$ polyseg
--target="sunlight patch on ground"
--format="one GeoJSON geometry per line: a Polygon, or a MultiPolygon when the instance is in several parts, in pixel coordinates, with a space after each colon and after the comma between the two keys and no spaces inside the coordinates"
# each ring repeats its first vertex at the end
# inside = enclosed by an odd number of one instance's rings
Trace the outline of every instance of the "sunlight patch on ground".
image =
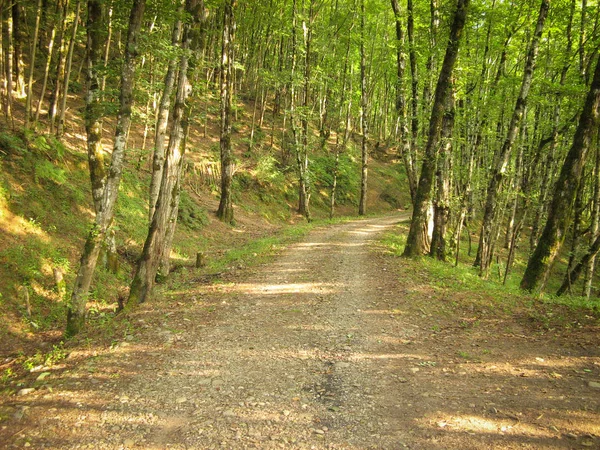
{"type": "Polygon", "coordinates": [[[362,247],[365,245],[362,243],[331,243],[310,242],[306,243],[298,244],[295,247],[300,250],[311,250],[315,248],[325,248],[340,247],[344,248],[357,247],[362,247]]]}
{"type": "Polygon", "coordinates": [[[369,315],[384,315],[393,316],[402,315],[406,314],[406,313],[400,310],[396,309],[392,310],[362,310],[362,313],[369,315]]]}
{"type": "Polygon", "coordinates": [[[314,293],[323,294],[332,294],[338,291],[331,283],[301,283],[279,284],[265,284],[241,283],[235,285],[232,290],[246,294],[253,295],[266,295],[314,293]]]}
{"type": "Polygon", "coordinates": [[[508,434],[513,434],[526,435],[531,437],[546,438],[552,438],[555,434],[551,430],[530,424],[508,419],[497,419],[489,418],[473,415],[465,415],[461,416],[453,416],[442,419],[435,419],[431,421],[439,428],[446,429],[450,431],[458,431],[470,433],[476,433],[497,434],[501,435],[508,434]]]}
{"type": "Polygon", "coordinates": [[[379,360],[392,360],[397,359],[420,360],[424,357],[421,355],[406,353],[391,353],[373,354],[357,353],[352,355],[350,359],[356,361],[379,360]]]}
{"type": "Polygon", "coordinates": [[[334,329],[333,327],[328,325],[310,324],[305,324],[301,325],[289,325],[285,328],[288,328],[297,331],[295,330],[316,331],[333,331],[334,329]]]}

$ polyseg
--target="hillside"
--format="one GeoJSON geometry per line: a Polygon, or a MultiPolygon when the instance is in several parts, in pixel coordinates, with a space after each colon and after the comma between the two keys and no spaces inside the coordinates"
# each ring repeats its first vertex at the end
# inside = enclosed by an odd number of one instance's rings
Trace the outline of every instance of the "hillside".
{"type": "MultiPolygon", "coordinates": [[[[10,131],[5,124],[0,134],[0,234],[0,295],[1,337],[0,352],[7,362],[4,371],[17,366],[33,356],[60,344],[65,320],[65,302],[72,285],[87,228],[93,218],[82,118],[75,114],[69,117],[69,130],[61,140],[44,133],[10,131]],[[64,291],[59,291],[54,276],[56,268],[64,275],[64,291]]],[[[213,217],[218,205],[218,143],[217,117],[210,117],[206,138],[200,123],[192,123],[188,142],[187,165],[173,257],[175,271],[194,266],[197,252],[204,253],[211,267],[245,264],[234,255],[255,240],[279,233],[289,225],[304,221],[296,212],[295,174],[293,168],[282,164],[280,147],[257,138],[252,152],[248,152],[247,140],[253,104],[240,103],[234,138],[237,165],[235,179],[235,227],[224,224],[213,217]]],[[[116,313],[118,299],[128,287],[133,265],[136,261],[147,232],[147,199],[150,150],[135,147],[143,140],[143,127],[135,124],[130,133],[125,172],[119,197],[115,225],[119,271],[114,274],[102,267],[97,272],[90,298],[90,319],[93,327],[102,326],[116,313]]],[[[370,175],[369,209],[376,214],[408,205],[407,194],[402,184],[402,170],[391,149],[375,153],[370,175]]],[[[341,189],[335,216],[352,215],[356,210],[358,173],[352,173],[356,149],[351,146],[347,155],[346,178],[340,177],[341,189]]],[[[329,216],[327,168],[330,158],[326,148],[313,155],[318,165],[313,200],[317,222],[329,216]]],[[[111,122],[107,121],[104,132],[104,148],[111,149],[111,122]]],[[[80,101],[75,95],[69,110],[81,111],[80,101]]],[[[23,105],[17,104],[17,118],[23,105]]],[[[265,122],[264,129],[274,128],[265,122]]]]}

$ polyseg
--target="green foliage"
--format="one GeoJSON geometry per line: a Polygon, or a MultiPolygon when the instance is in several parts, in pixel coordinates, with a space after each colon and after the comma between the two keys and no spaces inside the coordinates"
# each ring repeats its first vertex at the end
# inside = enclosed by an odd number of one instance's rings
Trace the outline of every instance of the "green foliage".
{"type": "Polygon", "coordinates": [[[42,366],[50,367],[54,365],[62,360],[67,357],[68,353],[64,347],[63,341],[59,344],[53,345],[52,350],[46,353],[41,352],[37,352],[34,356],[26,359],[23,363],[23,368],[29,371],[32,369],[41,365],[42,366]]]}
{"type": "Polygon", "coordinates": [[[27,148],[26,144],[23,139],[15,134],[11,133],[4,132],[0,132],[0,153],[13,154],[23,154],[26,152],[27,148]]]}
{"type": "Polygon", "coordinates": [[[257,182],[262,186],[269,186],[278,185],[284,181],[284,177],[278,166],[278,161],[270,154],[266,154],[260,156],[256,164],[256,167],[254,171],[254,175],[257,182]]]}
{"type": "Polygon", "coordinates": [[[356,159],[349,153],[340,153],[337,165],[333,154],[329,153],[315,157],[311,162],[310,169],[317,189],[324,190],[323,194],[328,197],[333,183],[335,173],[337,173],[336,200],[338,204],[357,204],[360,184],[360,173],[356,159]]]}
{"type": "Polygon", "coordinates": [[[178,215],[178,222],[190,229],[195,231],[200,230],[208,224],[208,218],[206,210],[197,205],[186,191],[181,191],[180,196],[180,201],[178,215]]]}
{"type": "Polygon", "coordinates": [[[55,184],[60,185],[64,184],[67,180],[67,176],[65,171],[49,161],[45,160],[41,160],[35,164],[34,175],[35,182],[38,183],[41,181],[49,181],[55,184]]]}

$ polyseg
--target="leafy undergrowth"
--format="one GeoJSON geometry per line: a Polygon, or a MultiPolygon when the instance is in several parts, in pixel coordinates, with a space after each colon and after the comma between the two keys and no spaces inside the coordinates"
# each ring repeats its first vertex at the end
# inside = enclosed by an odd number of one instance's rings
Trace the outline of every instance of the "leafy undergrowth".
{"type": "MultiPolygon", "coordinates": [[[[404,268],[403,272],[412,274],[410,280],[402,280],[410,286],[402,294],[415,298],[415,311],[432,319],[432,331],[437,332],[446,327],[472,328],[497,327],[503,332],[567,335],[575,336],[578,331],[596,333],[600,331],[600,300],[566,295],[559,297],[551,295],[534,296],[525,293],[518,288],[519,272],[509,276],[506,284],[502,284],[499,276],[482,279],[472,264],[472,258],[466,254],[461,256],[457,266],[453,262],[442,262],[429,257],[423,257],[415,259],[402,258],[399,264],[404,268]]],[[[405,246],[408,224],[402,224],[392,233],[387,233],[380,241],[390,255],[400,256],[405,246]]]]}

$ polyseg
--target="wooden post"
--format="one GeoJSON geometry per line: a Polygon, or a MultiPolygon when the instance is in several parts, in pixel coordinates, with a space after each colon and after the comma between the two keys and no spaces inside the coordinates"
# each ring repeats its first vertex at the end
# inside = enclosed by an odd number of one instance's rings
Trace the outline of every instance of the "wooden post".
{"type": "Polygon", "coordinates": [[[63,300],[66,294],[66,284],[64,280],[62,270],[59,268],[54,268],[53,271],[56,288],[58,295],[61,300],[63,300]]]}
{"type": "Polygon", "coordinates": [[[197,268],[201,268],[205,266],[206,266],[206,261],[205,254],[202,252],[198,252],[196,256],[196,262],[195,267],[197,268]]]}
{"type": "Polygon", "coordinates": [[[29,295],[29,291],[28,286],[24,285],[19,288],[18,295],[25,305],[27,317],[31,318],[32,313],[31,308],[29,295]]]}

